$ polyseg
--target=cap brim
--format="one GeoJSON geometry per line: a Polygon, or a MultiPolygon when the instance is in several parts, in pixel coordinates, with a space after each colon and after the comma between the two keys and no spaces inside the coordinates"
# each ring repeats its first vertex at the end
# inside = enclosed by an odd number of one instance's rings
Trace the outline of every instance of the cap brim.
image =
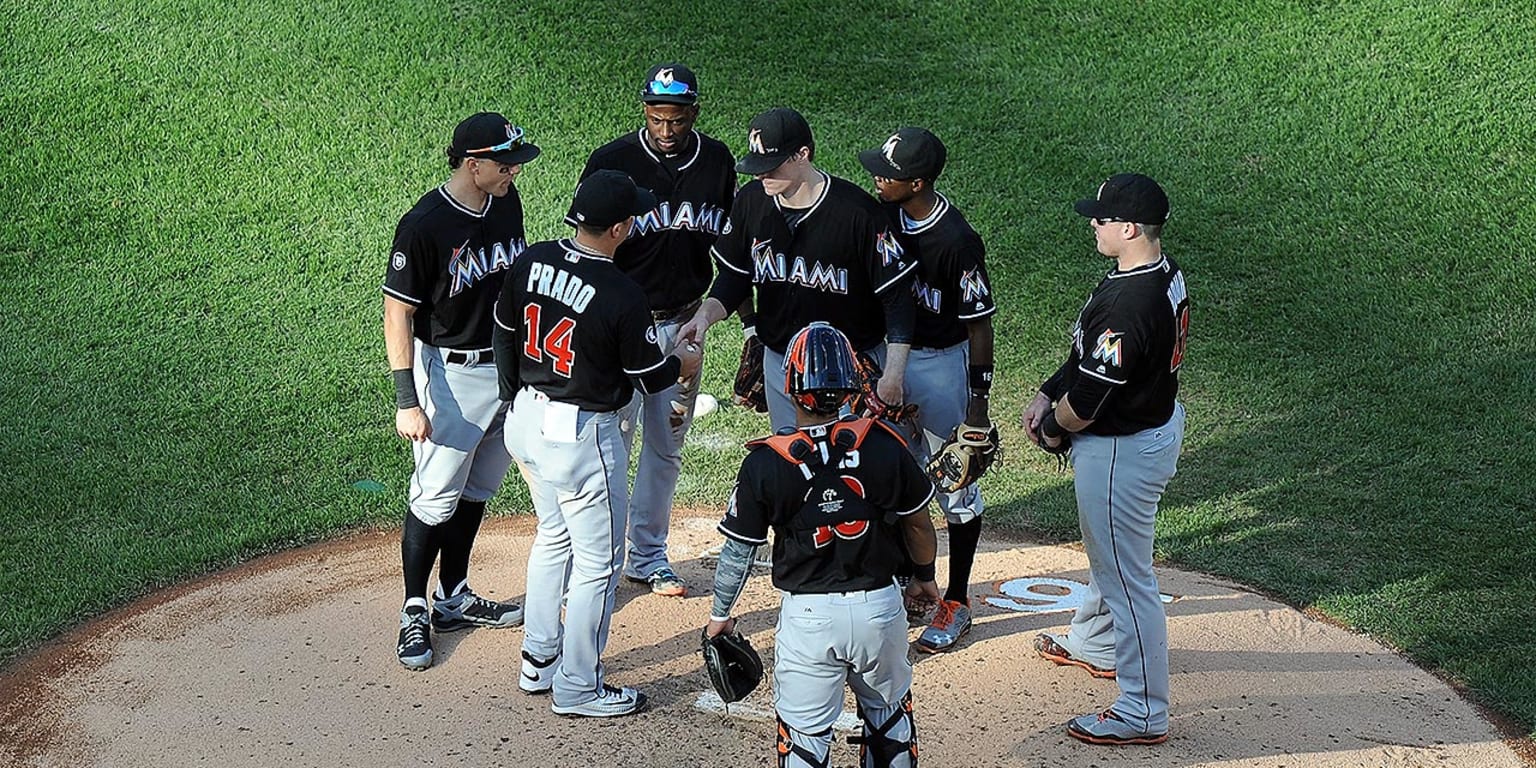
{"type": "Polygon", "coordinates": [[[735,167],[736,171],[741,174],[758,175],[770,172],[782,165],[790,158],[789,154],[778,156],[753,154],[749,153],[738,161],[735,167]]]}
{"type": "Polygon", "coordinates": [[[1114,213],[1110,211],[1098,199],[1086,199],[1075,202],[1074,209],[1079,215],[1090,218],[1115,218],[1114,213]]]}
{"type": "Polygon", "coordinates": [[[515,165],[524,164],[533,160],[541,154],[541,148],[525,141],[520,147],[514,150],[503,151],[488,155],[467,155],[467,157],[478,159],[487,159],[507,165],[515,165]]]}
{"type": "Polygon", "coordinates": [[[642,96],[641,100],[643,104],[667,104],[689,106],[697,103],[697,96],[661,94],[657,95],[647,94],[642,96]]]}
{"type": "Polygon", "coordinates": [[[870,149],[859,152],[858,158],[862,166],[872,175],[890,179],[904,180],[911,176],[890,164],[881,149],[870,149]]]}

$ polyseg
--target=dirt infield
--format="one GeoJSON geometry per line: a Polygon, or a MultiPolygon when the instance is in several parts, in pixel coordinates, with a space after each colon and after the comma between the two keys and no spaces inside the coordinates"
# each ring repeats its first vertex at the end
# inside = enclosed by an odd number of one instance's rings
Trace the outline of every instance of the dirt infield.
{"type": "MultiPolygon", "coordinates": [[[[370,534],[273,556],[160,593],[83,626],[0,672],[0,766],[156,766],[529,766],[733,766],[770,764],[773,741],[769,684],[724,715],[711,706],[697,651],[698,633],[707,616],[711,565],[700,555],[718,540],[712,516],[691,516],[675,521],[672,553],[679,572],[695,586],[687,600],[652,596],[640,585],[622,583],[606,661],[610,680],[647,691],[653,705],[639,716],[606,721],[561,718],[549,712],[549,698],[524,695],[516,687],[521,630],[478,630],[438,636],[436,667],[421,673],[406,672],[392,656],[400,589],[397,533],[370,534]]],[[[1172,739],[1158,747],[1089,747],[1064,736],[1065,720],[1110,703],[1115,684],[1037,659],[1030,644],[1037,631],[1061,627],[1087,567],[1084,556],[1071,548],[984,540],[971,590],[978,623],[959,649],[940,656],[917,654],[914,691],[924,766],[1466,766],[1519,768],[1523,763],[1511,744],[1448,686],[1380,645],[1214,578],[1165,568],[1159,571],[1168,606],[1172,677],[1172,739]]],[[[474,577],[478,592],[502,599],[521,596],[531,519],[489,521],[478,544],[474,577]]],[[[777,599],[766,576],[753,577],[738,613],[742,627],[770,663],[777,599]]],[[[839,741],[832,764],[852,766],[856,752],[839,741]]]]}

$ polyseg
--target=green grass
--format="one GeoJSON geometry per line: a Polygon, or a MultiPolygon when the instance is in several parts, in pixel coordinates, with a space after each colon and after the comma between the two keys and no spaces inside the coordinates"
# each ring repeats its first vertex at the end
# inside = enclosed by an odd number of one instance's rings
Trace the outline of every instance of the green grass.
{"type": "MultiPolygon", "coordinates": [[[[7,148],[0,155],[0,419],[6,472],[0,475],[0,555],[11,589],[0,607],[0,659],[13,657],[83,618],[188,575],[360,527],[398,524],[409,455],[392,432],[377,291],[397,216],[446,172],[440,153],[456,120],[483,107],[506,111],[546,149],[520,179],[534,239],[564,234],[559,218],[587,151],[638,122],[634,93],[645,66],[668,57],[690,62],[704,81],[704,128],[741,151],[746,120],[768,105],[795,105],[813,122],[822,166],[863,182],[854,154],[903,124],[925,124],[947,140],[952,161],[941,184],[985,236],[1001,302],[997,417],[1006,423],[1060,358],[1073,314],[1105,265],[1069,204],[1114,170],[1143,170],[1165,183],[1175,206],[1165,243],[1189,274],[1196,317],[1184,393],[1192,416],[1185,458],[1165,500],[1158,555],[1311,606],[1400,648],[1530,729],[1536,721],[1536,514],[1532,503],[1536,376],[1530,246],[1536,239],[1536,167],[1530,129],[1536,23],[1493,5],[1443,2],[1171,2],[1110,7],[1096,2],[894,2],[875,15],[846,3],[438,2],[387,5],[331,0],[283,11],[250,1],[0,2],[8,23],[0,47],[7,148]],[[362,479],[385,484],[382,494],[353,488],[362,479]]],[[[987,484],[992,521],[1054,541],[1076,537],[1068,481],[1009,429],[1010,460],[987,484]]],[[[736,411],[699,423],[680,490],[682,504],[720,506],[738,454],[730,447],[762,426],[736,411]]],[[[723,394],[736,352],[721,334],[711,350],[706,391],[723,394]]],[[[492,509],[526,511],[526,494],[513,482],[492,509]]]]}

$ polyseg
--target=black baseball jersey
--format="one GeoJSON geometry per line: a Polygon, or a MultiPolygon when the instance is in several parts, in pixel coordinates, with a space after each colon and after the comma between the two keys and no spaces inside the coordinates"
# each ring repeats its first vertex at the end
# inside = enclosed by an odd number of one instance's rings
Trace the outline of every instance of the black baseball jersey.
{"type": "Polygon", "coordinates": [[[513,265],[495,307],[495,322],[516,345],[510,351],[517,361],[515,384],[511,378],[512,366],[502,358],[504,349],[498,342],[497,359],[504,399],[522,386],[532,386],[555,401],[574,404],[584,409],[602,412],[614,411],[629,404],[634,390],[632,380],[667,367],[645,297],[637,285],[605,256],[591,253],[568,239],[535,243],[513,265]]]}
{"type": "Polygon", "coordinates": [[[881,421],[849,418],[827,426],[812,427],[748,443],[752,450],[743,461],[720,531],[729,537],[753,546],[767,543],[769,528],[774,529],[772,581],[776,588],[795,593],[822,593],[876,589],[890,585],[904,554],[898,517],[923,512],[935,489],[902,440],[881,421]],[[852,449],[838,449],[836,432],[844,430],[855,436],[852,449]],[[793,442],[810,442],[811,451],[796,451],[793,442]]]}
{"type": "Polygon", "coordinates": [[[1066,365],[1041,389],[1054,399],[1067,395],[1077,415],[1093,421],[1084,431],[1099,435],[1126,435],[1165,424],[1173,414],[1178,388],[1178,371],[1185,355],[1190,319],[1190,302],[1184,275],[1175,262],[1165,256],[1154,263],[1123,272],[1111,270],[1090,295],[1073,328],[1072,350],[1066,365]],[[1076,394],[1086,391],[1097,393],[1080,403],[1076,394]]]}
{"type": "Polygon", "coordinates": [[[700,298],[709,287],[713,274],[709,250],[724,226],[736,189],[735,159],[724,143],[695,131],[690,149],[672,158],[659,155],[647,144],[643,128],[614,140],[592,152],[582,173],[583,179],[598,170],[611,169],[627,173],[638,186],[651,190],[659,200],[656,208],[637,217],[629,239],[618,248],[613,259],[616,265],[641,285],[652,309],[664,311],[683,307],[700,298]]]}
{"type": "MultiPolygon", "coordinates": [[[[842,331],[859,351],[878,346],[885,339],[885,311],[878,294],[897,286],[917,264],[904,252],[888,218],[871,195],[848,181],[823,174],[827,180],[821,196],[809,208],[789,214],[755,179],[737,194],[726,227],[712,251],[722,271],[731,270],[756,286],[757,335],[767,347],[782,353],[795,333],[814,321],[825,321],[842,331]],[[799,217],[792,229],[786,215],[799,217]]],[[[719,279],[710,293],[731,311],[747,296],[726,294],[719,279]]]]}
{"type": "Polygon", "coordinates": [[[463,206],[442,186],[423,195],[397,225],[391,260],[382,288],[385,294],[417,308],[414,318],[414,335],[427,344],[454,349],[486,349],[492,345],[491,312],[507,270],[526,247],[522,204],[515,185],[504,198],[488,197],[484,210],[474,211],[463,206]]]}
{"type": "Polygon", "coordinates": [[[968,340],[967,323],[992,315],[996,307],[985,263],[985,248],[983,242],[958,209],[940,193],[934,210],[923,221],[914,221],[896,204],[887,204],[887,211],[899,227],[899,237],[909,257],[918,263],[913,289],[917,310],[913,347],[940,349],[968,340]]]}

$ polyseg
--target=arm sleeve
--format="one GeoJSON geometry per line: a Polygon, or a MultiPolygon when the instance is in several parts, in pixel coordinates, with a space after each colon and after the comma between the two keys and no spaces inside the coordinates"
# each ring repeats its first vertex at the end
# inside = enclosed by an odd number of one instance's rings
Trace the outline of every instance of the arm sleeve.
{"type": "Polygon", "coordinates": [[[1058,401],[1064,396],[1069,388],[1073,373],[1077,367],[1075,356],[1069,355],[1067,360],[1044,382],[1040,385],[1039,390],[1047,396],[1053,402],[1058,401]]]}
{"type": "Polygon", "coordinates": [[[514,294],[514,280],[505,281],[493,311],[494,322],[492,344],[497,368],[499,400],[513,402],[520,387],[520,338],[521,324],[516,316],[515,304],[518,299],[514,294]]]}
{"type": "Polygon", "coordinates": [[[913,338],[916,322],[916,305],[911,288],[915,275],[909,271],[887,290],[879,294],[884,313],[887,343],[910,344],[913,338]]]}
{"type": "Polygon", "coordinates": [[[722,266],[718,271],[708,297],[717,299],[725,308],[728,313],[734,311],[750,296],[752,284],[748,276],[731,270],[722,266]]]}
{"type": "Polygon", "coordinates": [[[724,542],[715,573],[711,619],[721,621],[729,618],[747,583],[750,573],[750,567],[755,557],[757,547],[728,537],[724,542]]]}

